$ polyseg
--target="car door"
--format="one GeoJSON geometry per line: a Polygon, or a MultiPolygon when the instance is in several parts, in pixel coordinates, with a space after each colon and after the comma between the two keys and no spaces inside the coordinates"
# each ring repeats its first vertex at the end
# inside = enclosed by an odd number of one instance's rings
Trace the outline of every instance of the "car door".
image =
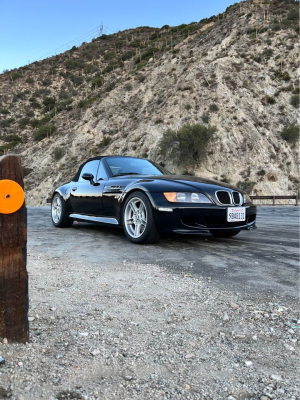
{"type": "Polygon", "coordinates": [[[92,160],[83,166],[78,182],[72,182],[71,189],[71,195],[70,199],[73,210],[74,213],[78,214],[99,216],[103,215],[103,201],[102,197],[103,193],[103,188],[107,180],[107,176],[103,165],[102,160],[92,160]],[[92,182],[83,179],[82,175],[86,173],[91,173],[94,177],[92,182]]]}

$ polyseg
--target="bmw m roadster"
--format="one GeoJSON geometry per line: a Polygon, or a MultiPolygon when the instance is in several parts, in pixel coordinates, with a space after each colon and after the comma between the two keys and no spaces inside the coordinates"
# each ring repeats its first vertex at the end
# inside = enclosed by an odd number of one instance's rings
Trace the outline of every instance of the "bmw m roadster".
{"type": "Polygon", "coordinates": [[[256,228],[256,209],[248,195],[230,185],[193,176],[181,176],[173,175],[156,163],[145,159],[122,156],[99,156],[88,160],[80,166],[72,181],[57,188],[54,192],[51,199],[51,214],[54,227],[70,227],[74,221],[84,221],[122,227],[128,239],[135,243],[152,243],[158,240],[161,232],[173,232],[183,234],[193,234],[205,232],[209,232],[214,236],[226,238],[237,235],[241,230],[251,230],[256,228]]]}

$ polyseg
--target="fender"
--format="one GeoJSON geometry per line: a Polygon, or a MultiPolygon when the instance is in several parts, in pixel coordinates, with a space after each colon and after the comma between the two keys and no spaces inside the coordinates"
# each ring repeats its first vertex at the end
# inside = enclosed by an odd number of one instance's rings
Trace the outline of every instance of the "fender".
{"type": "Polygon", "coordinates": [[[51,203],[53,198],[56,193],[60,194],[60,195],[63,199],[64,200],[66,205],[66,209],[67,213],[72,213],[73,211],[70,201],[70,191],[71,193],[70,187],[70,183],[68,183],[61,186],[54,191],[51,198],[51,203]]]}

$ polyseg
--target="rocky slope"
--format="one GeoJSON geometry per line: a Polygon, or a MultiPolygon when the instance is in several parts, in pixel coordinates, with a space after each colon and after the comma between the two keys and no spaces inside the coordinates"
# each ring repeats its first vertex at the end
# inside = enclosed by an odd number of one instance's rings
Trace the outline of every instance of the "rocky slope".
{"type": "Polygon", "coordinates": [[[298,38],[299,19],[297,2],[275,0],[262,4],[242,2],[229,7],[223,14],[186,25],[157,28],[142,27],[100,37],[62,54],[10,71],[4,71],[0,76],[0,154],[8,151],[22,154],[28,205],[42,205],[55,187],[73,176],[79,164],[89,156],[107,154],[135,155],[150,158],[162,163],[171,171],[193,173],[233,183],[259,194],[289,194],[299,189],[298,151],[299,99],[299,45],[298,38]],[[159,145],[165,131],[169,128],[175,131],[187,123],[216,126],[214,138],[209,144],[206,159],[188,166],[179,165],[171,156],[163,155],[159,145]]]}

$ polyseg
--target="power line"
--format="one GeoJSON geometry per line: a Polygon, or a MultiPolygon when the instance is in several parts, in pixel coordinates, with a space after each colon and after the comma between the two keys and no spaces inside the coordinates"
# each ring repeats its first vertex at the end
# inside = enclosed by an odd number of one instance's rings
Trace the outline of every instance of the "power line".
{"type": "MultiPolygon", "coordinates": [[[[54,55],[59,51],[60,53],[65,48],[75,44],[79,41],[77,40],[82,40],[92,35],[91,39],[101,36],[103,33],[107,34],[111,34],[110,32],[115,33],[108,27],[103,25],[101,21],[101,25],[96,27],[89,31],[83,34],[63,45],[39,57],[38,60],[41,60],[47,58],[47,56],[54,55]]],[[[35,57],[31,57],[32,60],[35,57]]]]}
{"type": "Polygon", "coordinates": [[[99,26],[90,31],[63,45],[57,48],[52,51],[45,54],[38,59],[41,59],[47,57],[47,56],[56,52],[59,50],[60,50],[79,40],[91,35],[92,33],[94,34],[98,32],[99,30],[99,26]]]}

